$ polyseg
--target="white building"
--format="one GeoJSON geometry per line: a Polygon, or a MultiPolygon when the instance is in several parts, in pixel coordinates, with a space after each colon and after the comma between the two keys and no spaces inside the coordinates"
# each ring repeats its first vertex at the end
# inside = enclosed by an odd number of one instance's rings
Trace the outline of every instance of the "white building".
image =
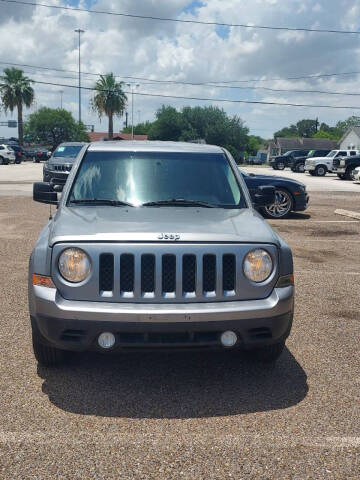
{"type": "Polygon", "coordinates": [[[340,140],[340,149],[343,150],[360,150],[360,126],[352,126],[354,127],[350,127],[340,140]]]}

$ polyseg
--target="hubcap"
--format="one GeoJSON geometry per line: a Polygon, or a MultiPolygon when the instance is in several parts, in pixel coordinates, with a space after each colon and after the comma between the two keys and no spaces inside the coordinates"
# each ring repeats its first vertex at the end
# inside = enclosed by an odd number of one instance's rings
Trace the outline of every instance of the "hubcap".
{"type": "Polygon", "coordinates": [[[354,181],[355,179],[355,169],[351,169],[353,170],[350,170],[349,175],[350,179],[354,181]]]}
{"type": "Polygon", "coordinates": [[[284,164],[282,163],[278,163],[277,167],[279,167],[277,168],[281,170],[284,169],[284,164]]]}
{"type": "Polygon", "coordinates": [[[300,164],[298,168],[298,171],[302,173],[303,172],[305,171],[305,166],[302,164],[300,164]]]}
{"type": "Polygon", "coordinates": [[[324,169],[325,168],[321,167],[319,168],[318,169],[318,175],[322,176],[324,173],[324,169]]]}
{"type": "Polygon", "coordinates": [[[280,218],[287,214],[290,211],[292,202],[289,194],[283,191],[276,190],[275,195],[275,201],[272,205],[265,207],[266,213],[275,218],[280,218]]]}

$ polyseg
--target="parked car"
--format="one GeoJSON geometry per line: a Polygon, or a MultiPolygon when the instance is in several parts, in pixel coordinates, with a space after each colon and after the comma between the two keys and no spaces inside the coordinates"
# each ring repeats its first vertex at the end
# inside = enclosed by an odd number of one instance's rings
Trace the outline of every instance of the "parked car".
{"type": "Polygon", "coordinates": [[[307,159],[318,157],[323,157],[329,154],[331,150],[327,149],[328,150],[311,150],[308,154],[307,156],[301,157],[295,157],[291,159],[290,163],[290,167],[293,172],[303,173],[305,170],[305,163],[307,159]]]}
{"type": "Polygon", "coordinates": [[[355,155],[334,159],[333,170],[338,176],[340,178],[346,180],[355,180],[355,173],[356,175],[355,169],[360,166],[360,155],[355,155]]]}
{"type": "Polygon", "coordinates": [[[270,185],[275,187],[275,202],[260,209],[261,214],[266,217],[279,219],[288,217],[293,211],[303,211],[307,209],[309,201],[309,196],[306,190],[306,186],[299,181],[282,177],[277,177],[270,175],[261,175],[249,174],[243,170],[240,170],[254,202],[258,186],[263,185],[270,185]]]}
{"type": "Polygon", "coordinates": [[[86,143],[82,142],[67,142],[59,145],[52,155],[43,166],[43,182],[51,182],[54,184],[64,184],[77,156],[86,143]]]}
{"type": "Polygon", "coordinates": [[[14,150],[16,158],[15,161],[16,164],[20,164],[25,158],[25,156],[26,152],[25,152],[24,148],[19,145],[15,144],[10,144],[12,145],[8,145],[14,150]]]}
{"type": "Polygon", "coordinates": [[[360,167],[356,167],[358,168],[355,168],[354,175],[354,181],[356,182],[360,182],[360,167]]]}
{"type": "Polygon", "coordinates": [[[269,163],[272,168],[276,170],[283,170],[287,167],[290,167],[291,163],[294,158],[307,156],[310,150],[291,150],[280,156],[273,157],[270,161],[269,163]]]}
{"type": "Polygon", "coordinates": [[[4,144],[0,144],[0,165],[7,165],[10,163],[15,163],[16,157],[14,150],[8,145],[4,144]]]}
{"type": "Polygon", "coordinates": [[[340,158],[350,156],[354,156],[360,153],[359,151],[355,150],[331,150],[329,154],[324,157],[317,157],[311,158],[306,160],[305,165],[305,171],[309,172],[310,175],[317,176],[325,176],[327,172],[332,173],[334,172],[334,161],[340,158]]]}
{"type": "MultiPolygon", "coordinates": [[[[85,351],[92,350],[105,353],[144,349],[198,349],[203,352],[212,349],[234,351],[249,350],[257,360],[274,362],[283,350],[292,325],[294,302],[293,260],[289,246],[267,223],[254,208],[243,178],[230,154],[220,147],[186,143],[164,142],[123,142],[95,142],[84,148],[76,160],[60,199],[49,183],[34,183],[34,201],[58,205],[56,215],[43,230],[31,255],[29,265],[29,305],[35,357],[41,365],[53,365],[62,361],[67,350],[85,351]]],[[[254,198],[259,208],[274,203],[274,186],[260,185],[254,198]]]]}
{"type": "Polygon", "coordinates": [[[48,154],[48,149],[47,149],[40,148],[35,150],[34,161],[36,163],[40,163],[40,161],[47,161],[49,157],[48,154]]]}

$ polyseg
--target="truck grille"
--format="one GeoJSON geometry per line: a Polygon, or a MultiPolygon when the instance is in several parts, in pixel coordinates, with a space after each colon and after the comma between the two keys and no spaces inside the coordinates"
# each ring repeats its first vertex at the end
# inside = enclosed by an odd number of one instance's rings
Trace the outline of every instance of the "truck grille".
{"type": "Polygon", "coordinates": [[[334,160],[333,158],[333,166],[336,168],[340,166],[340,160],[339,158],[335,158],[334,160]]]}
{"type": "Polygon", "coordinates": [[[53,169],[54,171],[65,172],[70,172],[72,168],[72,165],[70,164],[63,164],[61,165],[53,165],[53,169]]]}
{"type": "Polygon", "coordinates": [[[86,283],[75,288],[64,283],[58,269],[56,260],[63,249],[69,247],[69,244],[58,244],[54,247],[53,262],[54,281],[64,299],[74,300],[139,303],[182,303],[244,300],[269,297],[277,278],[277,249],[273,244],[265,247],[272,255],[275,266],[275,274],[264,284],[257,285],[248,281],[244,276],[242,267],[245,255],[251,250],[264,245],[250,244],[174,244],[170,243],[126,244],[94,244],[79,244],[79,246],[89,254],[92,264],[92,274],[86,283]]]}

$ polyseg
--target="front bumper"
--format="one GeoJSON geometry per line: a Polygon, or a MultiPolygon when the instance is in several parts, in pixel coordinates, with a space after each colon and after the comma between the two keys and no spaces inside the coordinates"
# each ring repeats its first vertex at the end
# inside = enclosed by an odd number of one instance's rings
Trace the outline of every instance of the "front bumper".
{"type": "Polygon", "coordinates": [[[307,210],[310,199],[309,195],[306,191],[302,194],[296,195],[295,198],[294,211],[302,211],[307,210]]]}
{"type": "Polygon", "coordinates": [[[238,347],[248,348],[275,343],[285,339],[289,335],[292,323],[294,303],[294,287],[275,288],[268,298],[259,300],[184,304],[131,304],[70,301],[62,298],[56,290],[35,285],[30,293],[30,312],[33,328],[37,329],[43,338],[44,342],[65,350],[99,350],[96,339],[100,333],[106,331],[113,332],[117,340],[114,349],[155,348],[222,348],[220,342],[220,334],[227,330],[233,330],[239,335],[238,347]]]}

